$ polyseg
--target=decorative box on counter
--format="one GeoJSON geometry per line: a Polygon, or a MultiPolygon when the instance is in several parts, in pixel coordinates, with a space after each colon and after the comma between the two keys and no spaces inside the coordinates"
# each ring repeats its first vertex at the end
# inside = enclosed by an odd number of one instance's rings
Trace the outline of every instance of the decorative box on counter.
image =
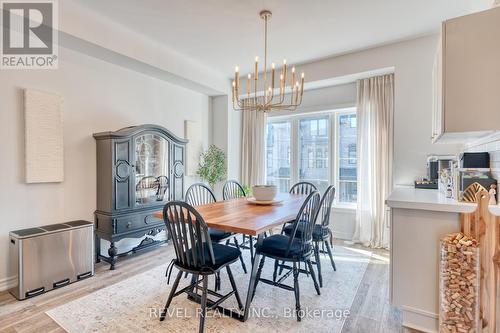
{"type": "Polygon", "coordinates": [[[476,202],[476,193],[477,193],[483,190],[488,191],[492,188],[492,185],[497,185],[497,179],[492,178],[491,174],[490,169],[459,169],[459,200],[467,202],[476,202]]]}

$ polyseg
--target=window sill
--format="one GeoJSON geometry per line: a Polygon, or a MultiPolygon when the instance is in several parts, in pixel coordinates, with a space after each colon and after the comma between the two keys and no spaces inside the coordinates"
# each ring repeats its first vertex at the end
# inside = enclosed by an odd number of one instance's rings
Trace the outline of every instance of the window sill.
{"type": "Polygon", "coordinates": [[[355,204],[341,204],[337,203],[332,205],[332,211],[337,212],[347,212],[352,213],[356,211],[357,207],[357,205],[355,204]]]}

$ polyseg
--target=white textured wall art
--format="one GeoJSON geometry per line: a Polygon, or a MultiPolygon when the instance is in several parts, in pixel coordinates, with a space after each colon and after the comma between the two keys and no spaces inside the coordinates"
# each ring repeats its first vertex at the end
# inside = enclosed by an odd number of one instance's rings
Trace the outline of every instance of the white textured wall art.
{"type": "Polygon", "coordinates": [[[50,93],[32,89],[24,89],[25,138],[25,153],[26,175],[26,183],[62,182],[64,178],[63,143],[63,123],[62,98],[59,94],[50,93]]]}
{"type": "Polygon", "coordinates": [[[199,164],[200,156],[203,150],[203,146],[201,128],[200,123],[196,121],[185,120],[185,138],[189,141],[186,148],[186,161],[187,165],[186,168],[187,172],[187,176],[196,176],[196,172],[198,168],[199,164]]]}

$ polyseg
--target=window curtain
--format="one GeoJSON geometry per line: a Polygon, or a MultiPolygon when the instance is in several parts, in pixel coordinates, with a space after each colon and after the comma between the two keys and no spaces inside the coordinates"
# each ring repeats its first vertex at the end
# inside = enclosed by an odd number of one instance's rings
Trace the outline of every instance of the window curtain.
{"type": "Polygon", "coordinates": [[[264,111],[243,110],[242,115],[241,165],[241,182],[246,185],[251,186],[258,184],[265,184],[265,143],[266,115],[264,111]]]}
{"type": "Polygon", "coordinates": [[[358,128],[357,149],[357,162],[358,174],[356,228],[353,240],[366,246],[377,248],[389,248],[389,242],[388,231],[389,211],[385,204],[385,200],[392,188],[393,130],[394,100],[394,74],[363,79],[357,81],[357,124],[358,128]]]}

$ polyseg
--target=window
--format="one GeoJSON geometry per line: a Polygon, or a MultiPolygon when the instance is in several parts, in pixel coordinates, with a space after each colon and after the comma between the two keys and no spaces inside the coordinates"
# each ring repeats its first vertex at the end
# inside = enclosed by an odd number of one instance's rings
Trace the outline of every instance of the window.
{"type": "Polygon", "coordinates": [[[338,121],[339,126],[338,131],[338,162],[339,166],[337,195],[340,202],[356,202],[357,196],[357,166],[356,143],[357,139],[356,116],[355,114],[338,114],[338,121]]]}
{"type": "Polygon", "coordinates": [[[299,122],[299,181],[307,181],[315,184],[319,191],[324,191],[328,187],[329,181],[329,172],[328,153],[323,158],[323,151],[328,152],[329,141],[327,130],[329,121],[329,115],[317,117],[300,119],[299,122]]]}
{"type": "Polygon", "coordinates": [[[266,157],[266,174],[268,183],[277,185],[280,192],[287,192],[291,185],[290,165],[291,139],[291,121],[280,121],[278,122],[272,122],[267,124],[266,157]]]}
{"type": "Polygon", "coordinates": [[[268,183],[277,185],[280,192],[287,192],[292,185],[299,181],[307,181],[315,184],[321,193],[332,183],[337,188],[336,201],[342,203],[355,203],[357,199],[357,126],[355,109],[345,109],[328,112],[322,112],[311,115],[298,115],[283,117],[269,117],[267,127],[266,164],[266,174],[268,183]]]}

